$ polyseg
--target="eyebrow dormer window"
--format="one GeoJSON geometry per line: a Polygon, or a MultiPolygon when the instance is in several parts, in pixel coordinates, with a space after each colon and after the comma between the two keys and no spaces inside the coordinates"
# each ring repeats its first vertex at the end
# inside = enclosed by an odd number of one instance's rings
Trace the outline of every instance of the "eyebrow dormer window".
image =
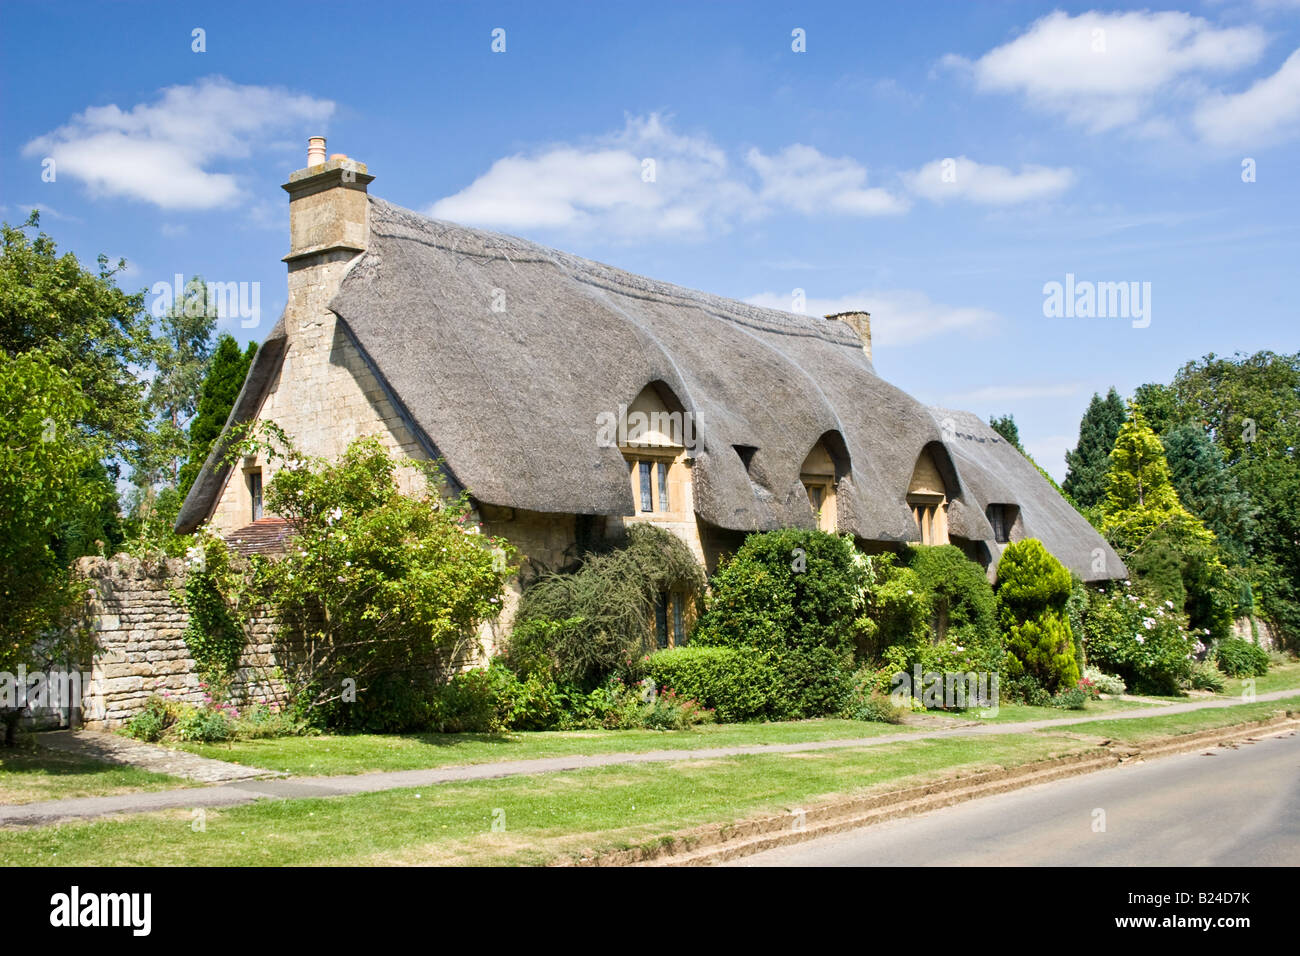
{"type": "Polygon", "coordinates": [[[675,515],[689,507],[686,489],[688,465],[684,460],[685,413],[669,406],[655,386],[647,386],[625,410],[627,420],[626,437],[620,439],[619,447],[628,466],[635,515],[656,518],[675,515]]]}
{"type": "Polygon", "coordinates": [[[828,448],[825,440],[819,440],[812,448],[800,467],[800,480],[806,492],[810,507],[818,528],[823,531],[834,532],[837,527],[837,509],[836,492],[839,478],[844,469],[839,464],[828,448]]]}
{"type": "Polygon", "coordinates": [[[986,508],[986,515],[993,530],[995,541],[1000,544],[1009,543],[1014,525],[1018,516],[1018,505],[992,504],[986,508]]]}

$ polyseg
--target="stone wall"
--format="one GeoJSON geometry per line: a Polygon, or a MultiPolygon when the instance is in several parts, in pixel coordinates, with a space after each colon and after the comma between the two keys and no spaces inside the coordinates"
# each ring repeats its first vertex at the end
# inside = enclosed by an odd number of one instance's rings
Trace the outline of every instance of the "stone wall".
{"type": "MultiPolygon", "coordinates": [[[[109,559],[97,557],[80,559],[76,569],[89,585],[84,620],[94,634],[99,650],[87,669],[91,679],[84,685],[82,719],[86,727],[101,729],[117,728],[139,712],[149,697],[159,693],[193,704],[203,703],[205,692],[183,637],[189,619],[183,597],[186,563],[176,558],[152,564],[123,554],[109,559]]],[[[274,622],[260,616],[247,623],[249,643],[232,686],[236,703],[275,699],[281,691],[267,675],[273,662],[271,643],[274,622]]]]}

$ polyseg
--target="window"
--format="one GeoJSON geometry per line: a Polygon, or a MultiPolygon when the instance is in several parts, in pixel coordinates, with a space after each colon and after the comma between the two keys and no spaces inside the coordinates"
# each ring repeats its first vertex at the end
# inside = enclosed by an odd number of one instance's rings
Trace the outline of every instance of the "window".
{"type": "Polygon", "coordinates": [[[800,479],[805,489],[811,511],[820,530],[834,532],[837,526],[837,485],[840,478],[848,474],[847,454],[837,433],[828,432],[812,446],[800,467],[800,479]]]}
{"type": "Polygon", "coordinates": [[[260,468],[248,472],[248,484],[251,501],[251,521],[261,520],[263,512],[262,473],[260,468]]]}
{"type": "Polygon", "coordinates": [[[668,480],[668,476],[670,465],[667,461],[660,461],[657,466],[658,484],[658,506],[656,510],[663,512],[671,511],[669,503],[668,480]]]}
{"type": "Polygon", "coordinates": [[[650,461],[643,460],[638,462],[641,512],[652,512],[654,509],[653,505],[651,473],[652,465],[650,461]]]}
{"type": "Polygon", "coordinates": [[[673,604],[673,638],[675,646],[683,646],[686,642],[684,630],[683,609],[683,595],[679,594],[674,597],[673,604]]]}
{"type": "Polygon", "coordinates": [[[920,543],[927,545],[941,545],[949,543],[946,509],[949,498],[949,487],[939,467],[940,463],[948,464],[945,451],[938,459],[935,452],[942,452],[942,448],[928,446],[919,454],[908,488],[906,499],[918,528],[920,543]]]}
{"type": "Polygon", "coordinates": [[[669,594],[665,592],[660,592],[658,601],[656,603],[656,639],[658,647],[663,648],[668,647],[668,612],[669,594]]]}
{"type": "Polygon", "coordinates": [[[1008,543],[1011,538],[1011,532],[1018,516],[1018,507],[1014,505],[998,504],[991,504],[986,510],[986,514],[994,533],[995,542],[1002,544],[1008,543]]]}
{"type": "Polygon", "coordinates": [[[925,500],[918,496],[909,496],[909,502],[914,520],[920,533],[920,542],[925,545],[948,544],[946,517],[943,510],[944,499],[925,500]]]}

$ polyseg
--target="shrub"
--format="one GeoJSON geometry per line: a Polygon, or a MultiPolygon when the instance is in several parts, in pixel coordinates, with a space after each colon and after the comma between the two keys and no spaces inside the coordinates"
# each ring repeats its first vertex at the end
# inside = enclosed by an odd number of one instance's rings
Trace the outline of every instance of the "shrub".
{"type": "Polygon", "coordinates": [[[773,708],[773,694],[779,678],[764,658],[736,648],[715,646],[692,646],[662,650],[652,655],[647,662],[646,673],[661,687],[670,688],[678,694],[699,701],[703,706],[713,709],[718,721],[729,722],[756,720],[769,716],[773,708]]]}
{"type": "Polygon", "coordinates": [[[907,566],[915,572],[929,602],[930,621],[934,639],[941,642],[946,640],[969,649],[979,665],[975,670],[996,670],[1000,663],[1001,644],[997,621],[995,596],[984,569],[978,564],[968,559],[960,549],[952,545],[937,546],[914,546],[909,549],[907,566]]]}
{"type": "Polygon", "coordinates": [[[641,711],[639,726],[654,730],[684,730],[701,723],[711,722],[713,715],[696,700],[676,694],[673,690],[667,689],[654,695],[648,706],[641,711]]]}
{"type": "Polygon", "coordinates": [[[228,740],[233,736],[233,727],[231,719],[224,710],[216,708],[201,707],[185,710],[177,720],[175,726],[175,734],[180,740],[210,743],[228,740]]]}
{"type": "Polygon", "coordinates": [[[1069,597],[1072,586],[1069,571],[1036,539],[1027,539],[1010,544],[1004,551],[997,567],[997,600],[1004,627],[1017,621],[1022,622],[1033,618],[1046,609],[1061,611],[1069,597]]]}
{"type": "Polygon", "coordinates": [[[1240,638],[1227,638],[1216,643],[1215,650],[1215,658],[1219,667],[1227,676],[1236,678],[1266,675],[1269,665],[1269,655],[1263,649],[1240,638]]]}
{"type": "Polygon", "coordinates": [[[1052,706],[1053,696],[1034,676],[1027,674],[1003,680],[1000,685],[1000,697],[1008,702],[1043,707],[1052,706]]]}
{"type": "MultiPolygon", "coordinates": [[[[432,490],[422,495],[402,494],[396,481],[399,463],[425,469],[420,463],[395,461],[374,437],[355,440],[339,460],[297,459],[262,442],[239,443],[238,451],[264,450],[269,457],[287,459],[267,488],[267,510],[284,517],[293,531],[283,558],[253,557],[253,595],[281,622],[276,631],[283,676],[300,714],[339,700],[350,679],[359,688],[409,681],[417,694],[426,675],[441,675],[475,643],[480,625],[499,613],[512,550],[509,544],[484,534],[473,524],[467,497],[446,501],[432,490]]],[[[348,714],[346,707],[329,708],[331,718],[348,714]]],[[[428,488],[438,488],[438,475],[428,472],[428,488]]]]}
{"type": "Polygon", "coordinates": [[[850,539],[818,531],[785,530],[749,535],[733,559],[725,563],[715,576],[707,609],[692,640],[698,645],[753,649],[763,656],[777,676],[775,717],[800,718],[836,713],[841,709],[849,691],[854,638],[865,601],[868,569],[866,561],[855,549],[850,539]]]}
{"type": "Polygon", "coordinates": [[[1091,695],[1086,686],[1082,685],[1063,690],[1051,698],[1050,706],[1061,709],[1076,710],[1085,709],[1086,704],[1091,695]]]}
{"type": "Polygon", "coordinates": [[[931,609],[926,591],[916,571],[898,564],[894,554],[886,553],[862,558],[866,580],[863,611],[855,637],[859,659],[871,661],[882,659],[889,648],[896,647],[918,649],[928,643],[931,609]]]}
{"type": "Polygon", "coordinates": [[[277,705],[267,705],[259,702],[253,704],[235,721],[234,736],[240,739],[255,739],[298,735],[304,732],[304,726],[293,718],[291,714],[277,705]]]}
{"type": "Polygon", "coordinates": [[[1186,631],[1182,616],[1168,603],[1162,605],[1149,599],[1141,587],[1122,586],[1092,591],[1085,620],[1085,647],[1089,662],[1107,672],[1118,674],[1128,686],[1140,693],[1177,695],[1190,679],[1192,663],[1199,642],[1186,631]]]}
{"type": "Polygon", "coordinates": [[[1069,573],[1035,538],[1009,544],[999,561],[997,598],[999,619],[1005,633],[1006,653],[1003,665],[1009,677],[1032,676],[1049,694],[1076,685],[1080,675],[1074,652],[1074,639],[1064,611],[1073,585],[1069,573]]]}
{"type": "Polygon", "coordinates": [[[1095,667],[1089,666],[1084,669],[1083,678],[1089,681],[1098,693],[1102,693],[1110,695],[1123,695],[1127,689],[1126,684],[1120,677],[1108,674],[1095,667]]]}
{"type": "Polygon", "coordinates": [[[1226,686],[1225,676],[1211,659],[1195,663],[1190,674],[1190,686],[1194,689],[1222,693],[1226,686]]]}
{"type": "Polygon", "coordinates": [[[239,663],[245,644],[245,633],[233,616],[231,608],[234,593],[238,591],[240,578],[231,565],[231,553],[223,538],[208,526],[196,535],[196,542],[187,554],[188,566],[184,589],[184,602],[189,616],[187,625],[182,637],[201,677],[210,683],[223,683],[233,675],[239,663]]]}
{"type": "Polygon", "coordinates": [[[176,715],[176,707],[161,696],[153,695],[147,699],[143,709],[128,721],[121,731],[126,735],[147,742],[158,742],[175,723],[176,715]]]}
{"type": "Polygon", "coordinates": [[[518,677],[499,660],[493,660],[487,668],[479,668],[459,673],[432,694],[429,700],[429,727],[442,732],[501,733],[512,726],[524,688],[518,677]]]}
{"type": "Polygon", "coordinates": [[[870,670],[864,669],[855,674],[852,689],[841,714],[845,719],[884,722],[894,724],[902,723],[907,713],[906,709],[897,705],[889,695],[878,688],[876,673],[870,670]]]}
{"type": "Polygon", "coordinates": [[[632,677],[636,664],[652,649],[654,612],[662,591],[697,595],[704,589],[704,571],[683,541],[671,532],[644,523],[628,527],[626,545],[604,553],[588,553],[578,571],[545,575],[525,590],[506,652],[508,662],[525,677],[542,674],[560,683],[593,687],[615,674],[632,677]]]}

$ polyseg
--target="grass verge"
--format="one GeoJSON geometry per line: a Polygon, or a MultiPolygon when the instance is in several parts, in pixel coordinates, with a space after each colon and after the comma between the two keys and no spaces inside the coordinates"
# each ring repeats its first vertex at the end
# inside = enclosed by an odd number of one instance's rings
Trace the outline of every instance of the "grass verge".
{"type": "Polygon", "coordinates": [[[908,741],[871,747],[809,753],[749,755],[722,759],[685,759],[669,764],[607,767],[565,773],[498,779],[336,798],[267,802],[208,812],[198,833],[189,811],[179,811],[0,832],[0,865],[146,865],[533,864],[642,845],[706,823],[735,821],[841,797],[856,796],[998,768],[1010,768],[1055,756],[1094,751],[1099,735],[1130,741],[1258,719],[1300,704],[1298,699],[1211,711],[1086,725],[1086,734],[1051,731],[988,737],[908,741]]]}

